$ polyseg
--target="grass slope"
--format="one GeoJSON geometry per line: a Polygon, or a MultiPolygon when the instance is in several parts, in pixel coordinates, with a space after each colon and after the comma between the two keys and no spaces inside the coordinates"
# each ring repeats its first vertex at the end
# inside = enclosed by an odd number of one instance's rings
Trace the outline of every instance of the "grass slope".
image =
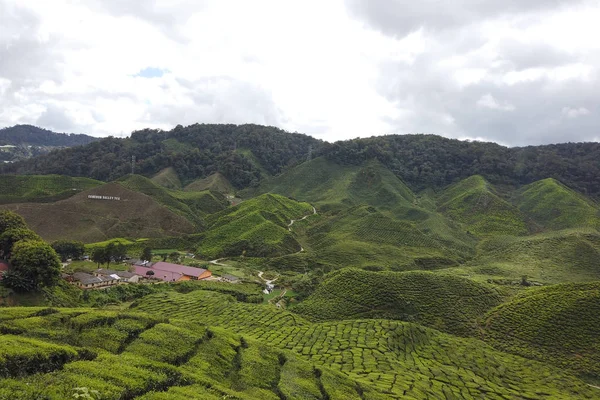
{"type": "Polygon", "coordinates": [[[0,186],[2,189],[2,194],[0,194],[0,204],[32,202],[52,202],[68,198],[82,191],[102,185],[104,183],[92,179],[84,178],[79,178],[57,175],[0,175],[0,186]]]}
{"type": "Polygon", "coordinates": [[[302,203],[277,195],[267,194],[246,201],[236,206],[212,215],[207,219],[209,227],[198,250],[199,254],[208,258],[243,255],[258,257],[278,256],[299,251],[300,245],[288,228],[289,220],[301,218],[305,215],[312,213],[313,209],[308,203],[302,203]]]}
{"type": "Polygon", "coordinates": [[[374,318],[394,319],[415,322],[454,334],[463,335],[474,335],[478,329],[476,322],[486,311],[500,304],[501,296],[491,287],[462,278],[438,275],[428,272],[370,272],[357,269],[347,268],[330,274],[311,296],[294,308],[294,311],[315,320],[324,320],[374,318]]]}
{"type": "Polygon", "coordinates": [[[205,178],[197,180],[191,183],[185,187],[184,191],[200,191],[209,190],[225,194],[231,194],[235,193],[235,190],[231,184],[221,173],[217,172],[205,178]]]}
{"type": "Polygon", "coordinates": [[[453,265],[474,253],[475,242],[473,238],[458,230],[436,214],[414,208],[410,219],[397,219],[370,206],[359,206],[350,208],[333,216],[316,221],[306,232],[305,237],[307,249],[316,254],[320,261],[337,266],[375,266],[402,270],[419,268],[428,269],[441,268],[453,265]]]}
{"type": "Polygon", "coordinates": [[[151,180],[155,183],[166,188],[171,189],[177,190],[182,188],[182,184],[174,168],[173,167],[169,167],[162,170],[154,176],[151,180]]]}
{"type": "Polygon", "coordinates": [[[533,280],[545,283],[579,282],[600,279],[600,233],[593,229],[571,229],[545,233],[523,237],[498,236],[484,240],[478,245],[478,257],[468,264],[474,266],[468,268],[475,273],[481,273],[499,278],[519,279],[524,275],[533,280]]]}
{"type": "Polygon", "coordinates": [[[517,298],[490,311],[486,318],[486,339],[497,348],[531,358],[553,363],[600,381],[600,281],[591,283],[575,283],[551,286],[546,288],[532,289],[517,298]]]}
{"type": "Polygon", "coordinates": [[[468,231],[479,236],[502,234],[507,235],[523,235],[528,233],[524,217],[518,209],[495,194],[492,186],[482,177],[477,175],[466,179],[451,186],[441,193],[437,200],[439,211],[451,218],[464,224],[468,231]]]}
{"type": "Polygon", "coordinates": [[[287,311],[279,310],[272,306],[241,303],[222,294],[211,292],[195,291],[188,294],[164,293],[149,296],[137,303],[135,310],[147,312],[225,328],[271,346],[292,351],[319,369],[329,368],[341,371],[361,386],[374,388],[385,394],[385,398],[395,399],[506,399],[511,398],[541,399],[557,399],[598,398],[598,393],[570,374],[537,362],[497,351],[479,340],[458,338],[411,323],[385,320],[354,320],[338,322],[312,323],[287,311]]]}
{"type": "Polygon", "coordinates": [[[116,183],[109,183],[90,190],[85,191],[65,200],[49,204],[28,203],[5,205],[1,208],[7,208],[23,216],[30,227],[46,240],[68,239],[79,240],[89,243],[101,241],[117,237],[141,238],[171,236],[193,233],[197,228],[181,215],[176,214],[157,202],[151,197],[128,189],[116,183]],[[121,197],[121,201],[88,199],[88,195],[121,197]]]}
{"type": "Polygon", "coordinates": [[[322,211],[333,210],[339,210],[353,205],[368,204],[382,209],[403,212],[415,203],[415,197],[408,187],[390,171],[377,161],[371,161],[362,166],[342,166],[324,158],[320,157],[304,163],[276,177],[266,180],[258,189],[259,193],[269,192],[276,193],[291,197],[317,205],[322,211]]]}
{"type": "Polygon", "coordinates": [[[99,396],[85,398],[120,399],[233,399],[242,400],[265,399],[357,399],[376,400],[385,398],[378,390],[367,383],[358,384],[342,374],[324,367],[316,368],[294,353],[260,343],[220,329],[181,320],[169,320],[143,313],[92,310],[88,309],[32,309],[15,308],[3,313],[0,329],[3,333],[0,348],[0,399],[23,400],[44,398],[50,400],[72,398],[78,393],[95,391],[99,396]]]}
{"type": "Polygon", "coordinates": [[[140,175],[129,175],[117,181],[119,184],[129,189],[148,195],[173,212],[178,214],[184,217],[198,227],[204,227],[203,217],[207,214],[216,212],[222,210],[228,206],[228,203],[224,196],[218,193],[208,191],[200,192],[185,192],[177,190],[170,190],[159,185],[151,180],[140,175]]]}
{"type": "Polygon", "coordinates": [[[595,203],[557,181],[549,178],[531,184],[524,187],[517,193],[515,201],[519,209],[526,214],[542,227],[548,229],[560,229],[586,227],[600,229],[600,210],[595,203]]]}

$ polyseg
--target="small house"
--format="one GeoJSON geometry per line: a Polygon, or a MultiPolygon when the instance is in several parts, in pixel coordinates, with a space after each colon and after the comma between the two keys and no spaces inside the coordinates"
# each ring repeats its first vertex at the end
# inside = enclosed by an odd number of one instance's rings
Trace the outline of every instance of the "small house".
{"type": "Polygon", "coordinates": [[[238,283],[240,282],[240,278],[237,277],[229,274],[225,274],[221,276],[220,280],[224,282],[234,283],[238,283]]]}
{"type": "Polygon", "coordinates": [[[86,273],[81,272],[77,272],[72,275],[72,283],[83,289],[88,289],[104,287],[111,286],[115,285],[119,283],[119,279],[114,277],[96,276],[86,273]]]}
{"type": "Polygon", "coordinates": [[[191,280],[202,280],[213,276],[210,270],[186,266],[164,262],[158,262],[156,263],[145,263],[134,265],[135,270],[135,274],[143,277],[150,276],[154,278],[169,282],[191,280]]]}
{"type": "Polygon", "coordinates": [[[93,273],[97,277],[112,277],[118,279],[120,283],[139,283],[140,276],[134,273],[126,271],[118,271],[100,268],[93,273]]]}

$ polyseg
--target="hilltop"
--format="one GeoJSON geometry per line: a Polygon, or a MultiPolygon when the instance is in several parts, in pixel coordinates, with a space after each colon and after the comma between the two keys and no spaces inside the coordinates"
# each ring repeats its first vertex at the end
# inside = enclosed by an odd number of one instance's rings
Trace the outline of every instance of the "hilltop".
{"type": "Polygon", "coordinates": [[[430,272],[372,272],[350,268],[346,268],[328,275],[311,296],[294,308],[295,312],[318,321],[373,318],[398,320],[415,322],[447,332],[460,335],[474,335],[478,330],[476,322],[485,312],[501,303],[502,297],[490,286],[462,278],[436,275],[430,272]]]}
{"type": "Polygon", "coordinates": [[[487,315],[485,324],[486,340],[499,349],[532,358],[548,362],[574,371],[580,374],[600,380],[600,281],[590,283],[566,284],[531,290],[509,302],[492,309],[487,315]]]}
{"type": "Polygon", "coordinates": [[[97,140],[98,138],[82,134],[75,134],[57,133],[29,125],[15,125],[15,126],[0,129],[0,162],[13,162],[26,159],[48,153],[53,150],[69,147],[85,145],[97,140]]]}
{"type": "Polygon", "coordinates": [[[131,156],[136,156],[138,172],[149,178],[172,166],[184,186],[220,171],[237,190],[258,185],[262,179],[275,176],[305,162],[309,157],[316,158],[321,156],[341,166],[362,166],[372,160],[377,160],[415,192],[427,189],[438,190],[474,175],[479,175],[492,184],[520,186],[551,177],[580,192],[595,198],[600,197],[600,183],[588,177],[600,175],[600,143],[571,143],[520,148],[508,148],[492,143],[462,141],[431,135],[392,135],[342,141],[331,144],[304,135],[258,125],[229,125],[195,124],[186,127],[178,126],[171,131],[145,130],[133,132],[129,138],[106,138],[87,145],[41,156],[36,159],[3,166],[4,173],[46,174],[51,173],[87,177],[104,181],[115,180],[129,173],[131,156]]]}
{"type": "Polygon", "coordinates": [[[214,258],[243,255],[251,257],[272,257],[301,251],[301,247],[288,227],[291,219],[300,219],[305,215],[309,215],[314,211],[308,203],[302,203],[277,195],[267,194],[244,202],[240,204],[209,216],[206,221],[208,228],[202,239],[198,252],[202,256],[208,258],[214,258]]]}

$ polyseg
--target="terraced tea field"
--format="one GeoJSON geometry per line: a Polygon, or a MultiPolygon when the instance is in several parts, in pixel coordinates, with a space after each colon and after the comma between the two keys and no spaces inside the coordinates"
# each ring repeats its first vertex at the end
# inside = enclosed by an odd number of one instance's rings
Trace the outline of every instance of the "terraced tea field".
{"type": "Polygon", "coordinates": [[[311,323],[296,315],[270,306],[243,304],[221,294],[198,291],[187,294],[164,293],[148,296],[136,306],[136,310],[149,312],[159,310],[160,314],[225,328],[255,339],[264,344],[291,351],[319,367],[338,370],[362,385],[373,387],[390,398],[440,399],[451,398],[484,398],[488,399],[525,398],[529,399],[593,397],[598,394],[578,379],[546,365],[496,351],[481,341],[473,339],[460,339],[411,323],[382,320],[356,320],[340,322],[311,323]]]}

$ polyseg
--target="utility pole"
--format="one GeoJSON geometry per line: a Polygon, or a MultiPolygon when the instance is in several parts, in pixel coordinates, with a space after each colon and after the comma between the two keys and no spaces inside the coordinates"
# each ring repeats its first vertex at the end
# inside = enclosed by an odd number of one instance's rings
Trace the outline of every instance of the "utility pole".
{"type": "Polygon", "coordinates": [[[133,175],[135,172],[135,168],[136,156],[134,155],[132,155],[131,160],[131,174],[133,175]]]}

